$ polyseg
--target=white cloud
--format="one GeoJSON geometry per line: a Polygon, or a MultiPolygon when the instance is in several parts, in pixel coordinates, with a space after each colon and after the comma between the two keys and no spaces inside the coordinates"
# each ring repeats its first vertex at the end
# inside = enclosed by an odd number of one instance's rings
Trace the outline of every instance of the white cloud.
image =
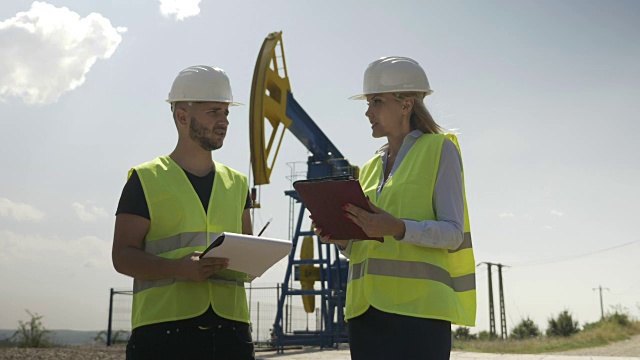
{"type": "Polygon", "coordinates": [[[9,217],[19,221],[37,221],[41,220],[44,216],[43,212],[30,205],[21,203],[17,203],[5,198],[0,198],[0,217],[9,217]]]}
{"type": "Polygon", "coordinates": [[[565,214],[563,212],[556,210],[551,210],[550,213],[555,216],[561,217],[565,214]]]}
{"type": "Polygon", "coordinates": [[[0,46],[2,53],[0,60],[0,101],[5,101],[8,96],[20,97],[26,104],[47,104],[56,102],[61,95],[78,87],[84,83],[86,75],[98,58],[106,59],[112,55],[122,40],[121,34],[126,32],[126,28],[112,26],[110,21],[98,13],[92,13],[82,19],[78,14],[65,7],[58,8],[47,3],[35,1],[29,11],[17,13],[14,17],[0,22],[0,46]]]}
{"type": "Polygon", "coordinates": [[[162,15],[166,17],[173,17],[179,21],[184,20],[185,18],[198,15],[200,12],[199,3],[200,5],[201,0],[159,0],[160,4],[160,10],[162,15]]]}
{"type": "Polygon", "coordinates": [[[105,218],[109,215],[104,208],[98,207],[94,205],[90,205],[84,206],[86,205],[76,202],[75,201],[72,205],[78,218],[83,221],[95,221],[99,218],[105,218]]]}
{"type": "Polygon", "coordinates": [[[15,265],[20,266],[33,262],[38,264],[39,269],[54,267],[66,269],[72,272],[81,271],[81,268],[98,268],[107,269],[111,267],[110,247],[109,243],[95,236],[85,236],[75,239],[66,239],[55,236],[47,236],[15,233],[8,231],[0,231],[0,267],[11,268],[15,265]]]}
{"type": "Polygon", "coordinates": [[[515,216],[515,214],[511,213],[506,213],[506,212],[504,213],[500,213],[498,216],[502,218],[507,218],[505,217],[514,218],[515,216]]]}

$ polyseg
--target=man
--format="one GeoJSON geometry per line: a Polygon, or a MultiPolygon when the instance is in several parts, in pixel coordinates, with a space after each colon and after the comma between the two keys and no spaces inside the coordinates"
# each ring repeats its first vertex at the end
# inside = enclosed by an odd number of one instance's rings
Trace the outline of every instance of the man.
{"type": "Polygon", "coordinates": [[[229,106],[242,104],[234,103],[228,77],[222,69],[208,66],[192,66],[180,72],[174,81],[168,98],[178,132],[177,146],[169,156],[162,156],[131,169],[116,212],[112,260],[116,271],[134,277],[132,316],[132,333],[126,351],[128,359],[255,359],[249,324],[249,316],[244,284],[225,277],[228,258],[198,258],[203,250],[223,231],[248,234],[252,232],[247,178],[238,172],[213,160],[211,151],[221,148],[228,128],[229,106]]]}

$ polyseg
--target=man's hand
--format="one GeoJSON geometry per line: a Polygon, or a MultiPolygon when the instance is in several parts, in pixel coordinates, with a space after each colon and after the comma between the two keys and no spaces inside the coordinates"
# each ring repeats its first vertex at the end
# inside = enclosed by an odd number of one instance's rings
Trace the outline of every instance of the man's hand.
{"type": "Polygon", "coordinates": [[[343,215],[360,227],[370,237],[376,237],[393,236],[397,239],[401,239],[404,238],[405,232],[405,225],[403,221],[395,217],[389,213],[373,205],[369,199],[368,200],[369,206],[374,213],[371,213],[359,207],[352,204],[347,204],[342,208],[347,212],[343,215]]]}
{"type": "Polygon", "coordinates": [[[180,259],[181,278],[186,280],[195,281],[202,281],[219,271],[228,268],[228,258],[222,258],[212,257],[198,258],[202,252],[197,251],[185,256],[180,259]]]}

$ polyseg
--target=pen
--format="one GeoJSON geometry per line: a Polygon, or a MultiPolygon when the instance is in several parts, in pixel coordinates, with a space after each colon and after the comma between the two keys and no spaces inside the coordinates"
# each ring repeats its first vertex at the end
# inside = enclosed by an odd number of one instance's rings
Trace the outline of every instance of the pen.
{"type": "Polygon", "coordinates": [[[270,218],[266,223],[259,233],[258,233],[257,237],[261,236],[266,229],[269,225],[272,220],[272,218],[270,218]]]}

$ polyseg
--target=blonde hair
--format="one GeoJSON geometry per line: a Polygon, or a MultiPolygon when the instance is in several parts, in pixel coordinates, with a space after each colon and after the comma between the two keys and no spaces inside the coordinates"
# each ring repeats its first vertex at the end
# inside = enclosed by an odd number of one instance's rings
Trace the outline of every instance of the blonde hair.
{"type": "Polygon", "coordinates": [[[422,92],[401,92],[393,94],[396,99],[400,101],[408,99],[414,99],[414,102],[410,119],[410,126],[411,130],[420,130],[426,134],[438,134],[445,133],[445,130],[439,125],[435,121],[426,107],[423,100],[426,94],[422,92]]]}

